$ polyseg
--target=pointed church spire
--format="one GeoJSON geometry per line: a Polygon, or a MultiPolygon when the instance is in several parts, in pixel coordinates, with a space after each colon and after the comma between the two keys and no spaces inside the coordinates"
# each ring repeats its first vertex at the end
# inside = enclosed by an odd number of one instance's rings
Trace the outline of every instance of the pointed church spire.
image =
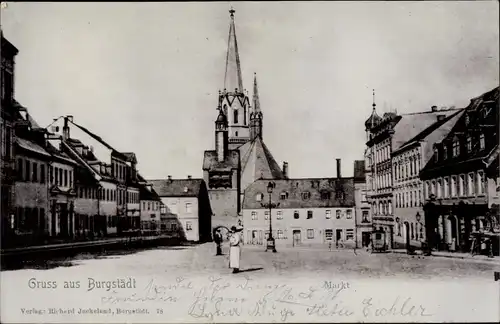
{"type": "Polygon", "coordinates": [[[229,92],[233,92],[237,88],[239,93],[244,91],[243,86],[241,69],[236,36],[234,17],[235,10],[232,7],[230,11],[230,16],[231,20],[230,24],[226,62],[226,66],[224,82],[224,88],[229,92]]]}
{"type": "Polygon", "coordinates": [[[260,104],[258,90],[256,73],[254,73],[254,77],[253,94],[253,108],[254,112],[260,112],[260,104]]]}

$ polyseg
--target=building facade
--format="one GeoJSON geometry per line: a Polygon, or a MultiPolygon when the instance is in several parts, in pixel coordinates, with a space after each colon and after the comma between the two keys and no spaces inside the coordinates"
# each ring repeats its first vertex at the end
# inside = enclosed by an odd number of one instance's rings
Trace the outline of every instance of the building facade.
{"type": "MultiPolygon", "coordinates": [[[[187,179],[174,179],[170,176],[165,180],[159,179],[146,181],[152,185],[154,190],[167,210],[165,214],[166,227],[169,232],[180,232],[182,237],[189,241],[202,242],[210,241],[212,238],[212,212],[207,188],[203,179],[193,179],[189,175],[187,179]]],[[[161,214],[162,206],[159,204],[158,206],[161,214]]]]}
{"type": "Polygon", "coordinates": [[[459,109],[454,113],[446,117],[445,115],[437,115],[436,122],[411,139],[406,143],[392,153],[393,175],[393,187],[395,224],[394,237],[394,246],[408,248],[411,246],[420,248],[425,239],[425,222],[423,208],[424,203],[423,184],[419,177],[420,171],[432,157],[434,144],[442,140],[449,132],[458,120],[463,112],[463,109],[459,109]]]}
{"type": "Polygon", "coordinates": [[[372,225],[371,208],[367,198],[367,191],[365,171],[365,161],[354,161],[354,188],[355,210],[356,240],[356,247],[368,247],[370,243],[371,238],[370,236],[373,229],[372,225]]]}
{"type": "Polygon", "coordinates": [[[499,226],[498,211],[493,205],[497,194],[499,173],[498,160],[499,147],[498,142],[498,109],[499,89],[496,88],[471,100],[470,104],[448,135],[441,141],[435,143],[432,157],[420,174],[420,178],[424,181],[425,213],[426,232],[428,236],[427,240],[431,247],[442,250],[470,252],[473,247],[473,234],[487,234],[492,236],[495,243],[495,252],[498,256],[498,238],[499,226]]]}
{"type": "Polygon", "coordinates": [[[16,211],[14,206],[15,198],[15,187],[16,165],[14,148],[15,138],[15,116],[14,101],[15,95],[14,91],[15,71],[15,58],[18,53],[17,48],[4,37],[2,31],[0,31],[1,39],[1,67],[0,71],[1,85],[0,120],[0,138],[1,142],[0,163],[0,184],[1,204],[0,208],[1,218],[1,230],[2,244],[7,243],[8,239],[12,233],[11,220],[16,211]]]}
{"type": "Polygon", "coordinates": [[[276,240],[276,246],[325,246],[333,248],[338,247],[356,247],[354,182],[353,178],[339,178],[323,178],[271,180],[274,186],[271,195],[267,190],[270,180],[257,180],[248,187],[245,192],[243,210],[244,242],[248,244],[265,246],[269,231],[269,226],[271,222],[273,236],[276,240]],[[280,205],[269,210],[269,203],[280,205]]]}
{"type": "Polygon", "coordinates": [[[215,123],[215,150],[204,151],[203,170],[203,178],[208,187],[209,196],[213,212],[213,223],[214,227],[220,226],[229,227],[241,221],[240,215],[244,192],[245,188],[258,179],[283,179],[287,177],[282,170],[263,141],[263,114],[261,110],[256,77],[254,75],[253,107],[250,103],[247,92],[243,87],[243,82],[236,36],[236,30],[234,20],[234,10],[230,10],[230,23],[224,83],[224,89],[219,92],[217,108],[218,113],[215,123]]]}

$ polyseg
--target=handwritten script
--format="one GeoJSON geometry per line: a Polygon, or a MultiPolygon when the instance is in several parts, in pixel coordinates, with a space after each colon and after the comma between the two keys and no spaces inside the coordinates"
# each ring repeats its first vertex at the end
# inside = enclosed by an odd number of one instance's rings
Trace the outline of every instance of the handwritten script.
{"type": "Polygon", "coordinates": [[[250,318],[266,320],[277,320],[282,322],[304,320],[316,318],[321,321],[336,318],[340,320],[351,321],[362,319],[386,320],[399,318],[403,320],[423,320],[433,315],[432,311],[420,301],[404,295],[377,297],[366,295],[353,289],[349,283],[318,282],[317,285],[305,286],[280,283],[266,284],[246,276],[235,278],[224,278],[216,276],[212,276],[202,280],[192,281],[183,277],[179,277],[173,282],[165,284],[153,279],[141,288],[134,291],[111,291],[101,298],[101,304],[131,305],[156,303],[177,311],[181,311],[185,316],[203,320],[212,321],[223,318],[235,321],[239,318],[250,318]]]}

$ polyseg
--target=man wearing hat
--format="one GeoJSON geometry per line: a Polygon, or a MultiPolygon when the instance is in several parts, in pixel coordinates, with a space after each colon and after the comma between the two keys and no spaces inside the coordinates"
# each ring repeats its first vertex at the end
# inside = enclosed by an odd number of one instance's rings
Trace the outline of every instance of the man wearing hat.
{"type": "Polygon", "coordinates": [[[243,243],[243,239],[240,233],[242,231],[242,227],[238,228],[235,226],[231,226],[231,235],[229,240],[230,248],[229,258],[230,258],[229,262],[229,266],[233,269],[233,273],[239,272],[240,265],[241,249],[241,244],[243,243]]]}

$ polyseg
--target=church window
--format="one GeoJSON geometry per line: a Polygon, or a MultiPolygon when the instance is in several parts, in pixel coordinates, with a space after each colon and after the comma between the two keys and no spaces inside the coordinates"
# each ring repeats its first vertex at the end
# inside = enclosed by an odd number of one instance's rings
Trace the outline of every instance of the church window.
{"type": "Polygon", "coordinates": [[[238,111],[236,108],[233,112],[233,120],[236,125],[238,122],[238,111]]]}
{"type": "Polygon", "coordinates": [[[258,193],[256,196],[256,201],[260,201],[258,202],[262,201],[263,197],[263,194],[262,193],[258,193]]]}

